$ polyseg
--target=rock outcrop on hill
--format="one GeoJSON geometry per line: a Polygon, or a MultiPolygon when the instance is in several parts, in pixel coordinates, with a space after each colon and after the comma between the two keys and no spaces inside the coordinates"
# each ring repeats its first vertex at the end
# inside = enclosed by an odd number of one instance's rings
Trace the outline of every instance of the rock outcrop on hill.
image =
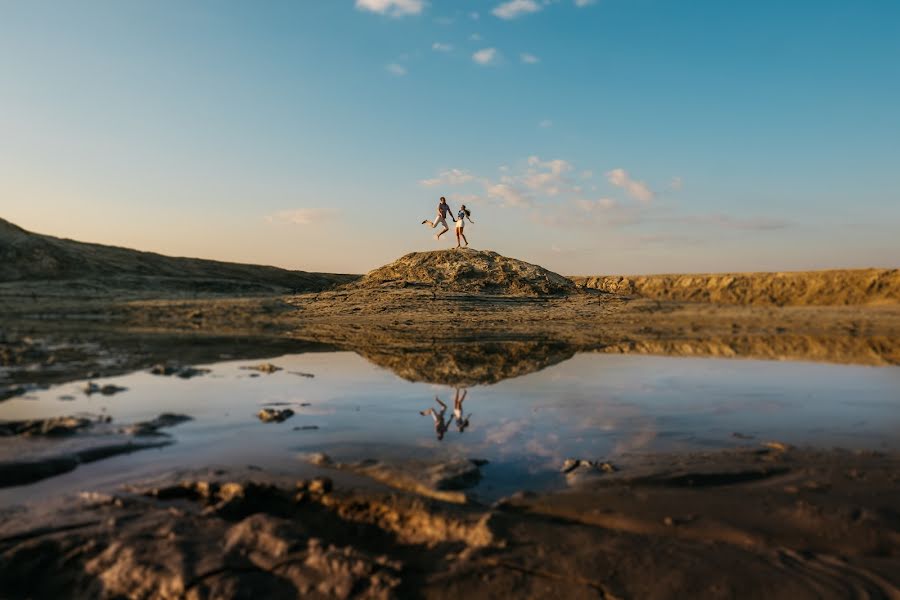
{"type": "Polygon", "coordinates": [[[192,258],[178,258],[123,248],[68,240],[29,232],[0,218],[0,282],[83,280],[101,280],[107,285],[114,288],[200,291],[224,293],[318,291],[351,281],[358,276],[292,271],[273,267],[222,262],[192,258]]]}
{"type": "Polygon", "coordinates": [[[368,289],[418,287],[430,287],[441,291],[471,294],[491,294],[523,296],[559,295],[575,291],[576,287],[570,279],[533,264],[499,255],[495,252],[465,249],[410,253],[393,262],[372,271],[359,280],[348,285],[345,289],[368,289]]]}
{"type": "Polygon", "coordinates": [[[616,294],[634,295],[659,300],[724,304],[796,306],[823,306],[900,303],[900,269],[856,269],[794,272],[705,274],[629,276],[580,276],[571,278],[579,287],[599,290],[616,294]]]}

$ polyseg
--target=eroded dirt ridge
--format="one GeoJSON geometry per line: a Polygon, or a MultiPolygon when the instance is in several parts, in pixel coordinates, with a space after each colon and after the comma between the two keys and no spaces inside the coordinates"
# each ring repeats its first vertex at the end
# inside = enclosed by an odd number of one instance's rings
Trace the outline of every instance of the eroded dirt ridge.
{"type": "Polygon", "coordinates": [[[623,276],[579,276],[570,278],[580,287],[616,294],[634,295],[661,300],[725,304],[795,306],[827,306],[900,303],[900,269],[858,269],[797,272],[623,276]]]}

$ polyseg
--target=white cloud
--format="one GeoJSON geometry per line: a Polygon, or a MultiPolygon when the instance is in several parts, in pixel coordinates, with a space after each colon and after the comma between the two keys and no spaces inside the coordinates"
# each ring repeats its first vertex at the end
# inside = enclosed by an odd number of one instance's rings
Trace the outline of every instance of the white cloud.
{"type": "Polygon", "coordinates": [[[574,2],[575,6],[581,8],[586,7],[592,5],[596,3],[596,0],[574,0],[574,2]]]}
{"type": "Polygon", "coordinates": [[[356,0],[355,5],[358,10],[363,10],[385,15],[396,18],[411,15],[419,14],[423,11],[425,3],[424,0],[356,0]]]}
{"type": "Polygon", "coordinates": [[[440,173],[437,177],[428,179],[421,180],[420,184],[427,187],[434,187],[443,185],[448,186],[461,185],[472,181],[475,179],[473,175],[465,171],[458,169],[450,169],[440,173]]]}
{"type": "Polygon", "coordinates": [[[644,182],[632,179],[624,169],[619,168],[610,171],[606,173],[607,179],[609,183],[617,187],[623,188],[628,195],[641,203],[648,204],[654,199],[654,194],[644,182]]]}
{"type": "Polygon", "coordinates": [[[674,191],[680,191],[683,186],[683,181],[681,177],[673,177],[669,184],[669,188],[674,191]]]}
{"type": "Polygon", "coordinates": [[[538,156],[531,156],[528,160],[529,167],[525,174],[520,178],[521,183],[534,192],[555,196],[568,189],[564,179],[566,173],[572,171],[573,167],[568,161],[557,159],[542,162],[538,156]]]}
{"type": "Polygon", "coordinates": [[[553,121],[548,119],[543,120],[539,122],[539,127],[542,128],[548,128],[552,127],[553,123],[553,121]]]}
{"type": "Polygon", "coordinates": [[[487,184],[485,189],[488,197],[500,199],[505,207],[519,207],[530,206],[531,202],[518,190],[506,183],[500,183],[496,184],[487,184]]]}
{"type": "Polygon", "coordinates": [[[301,208],[281,211],[264,217],[265,221],[269,223],[278,224],[307,225],[320,223],[333,217],[336,211],[332,209],[310,208],[301,208]]]}
{"type": "Polygon", "coordinates": [[[594,174],[592,170],[586,170],[582,171],[581,176],[584,179],[590,179],[593,177],[593,173],[594,174]]]}
{"type": "Polygon", "coordinates": [[[469,17],[473,20],[478,20],[480,19],[480,15],[478,12],[474,12],[474,11],[469,13],[469,17]]]}
{"type": "Polygon", "coordinates": [[[537,56],[529,53],[521,53],[520,58],[521,62],[527,64],[535,64],[541,61],[537,56]]]}
{"type": "Polygon", "coordinates": [[[388,72],[395,76],[403,76],[407,74],[407,69],[403,66],[399,64],[395,63],[390,63],[385,67],[388,72]]]}
{"type": "Polygon", "coordinates": [[[475,62],[481,65],[488,65],[497,64],[499,57],[497,50],[491,47],[492,48],[484,48],[473,53],[472,58],[475,62]]]}
{"type": "Polygon", "coordinates": [[[526,14],[537,12],[541,10],[541,6],[534,0],[510,0],[497,6],[491,12],[496,16],[503,19],[513,19],[526,14]]]}
{"type": "Polygon", "coordinates": [[[478,41],[482,40],[482,36],[478,33],[474,33],[470,35],[469,39],[473,41],[478,41]]]}
{"type": "Polygon", "coordinates": [[[453,50],[453,46],[449,44],[437,42],[432,43],[432,50],[440,52],[449,52],[453,50]]]}

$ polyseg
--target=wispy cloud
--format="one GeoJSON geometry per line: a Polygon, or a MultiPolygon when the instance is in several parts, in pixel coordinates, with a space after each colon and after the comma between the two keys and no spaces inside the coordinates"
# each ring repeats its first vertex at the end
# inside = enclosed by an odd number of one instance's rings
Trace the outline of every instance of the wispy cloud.
{"type": "Polygon", "coordinates": [[[397,63],[391,63],[385,66],[387,71],[391,74],[395,76],[403,76],[407,74],[407,70],[404,66],[397,63]]]}
{"type": "Polygon", "coordinates": [[[472,181],[476,178],[471,174],[463,170],[454,168],[440,172],[437,177],[421,180],[420,184],[427,187],[448,186],[461,185],[472,181]]]}
{"type": "Polygon", "coordinates": [[[499,54],[496,48],[491,47],[479,50],[473,53],[472,58],[476,63],[485,66],[498,64],[499,60],[499,54]]]}
{"type": "Polygon", "coordinates": [[[485,193],[491,198],[499,199],[504,207],[522,207],[529,206],[533,203],[523,193],[508,183],[502,183],[490,184],[485,185],[485,193]]]}
{"type": "Polygon", "coordinates": [[[586,7],[592,5],[596,3],[596,0],[574,0],[574,2],[575,6],[581,8],[586,7]]]}
{"type": "Polygon", "coordinates": [[[451,44],[436,42],[432,43],[432,50],[440,52],[449,52],[453,50],[453,46],[451,44]]]}
{"type": "Polygon", "coordinates": [[[356,0],[355,5],[358,10],[373,12],[395,18],[411,15],[419,14],[423,11],[425,4],[424,0],[356,0]]]}
{"type": "Polygon", "coordinates": [[[477,20],[476,21],[480,19],[480,15],[478,12],[472,11],[474,12],[470,12],[469,15],[470,19],[475,20],[477,20]]]}
{"type": "Polygon", "coordinates": [[[553,121],[549,119],[545,119],[541,121],[538,124],[540,128],[551,128],[553,125],[553,121]]]}
{"type": "Polygon", "coordinates": [[[478,33],[472,33],[468,38],[472,41],[479,41],[483,39],[482,36],[478,33]]]}
{"type": "Polygon", "coordinates": [[[526,14],[537,12],[541,10],[541,5],[534,0],[510,0],[495,7],[491,12],[496,16],[503,19],[513,19],[526,14]]]}
{"type": "Polygon", "coordinates": [[[793,222],[781,219],[765,217],[756,217],[748,218],[734,217],[723,214],[717,213],[706,215],[692,215],[675,218],[676,221],[688,224],[713,225],[722,228],[742,230],[767,231],[783,229],[793,226],[793,222]]]}
{"type": "Polygon", "coordinates": [[[537,56],[529,53],[521,53],[520,58],[521,62],[525,64],[535,64],[541,61],[537,56]]]}
{"type": "Polygon", "coordinates": [[[624,189],[629,196],[638,201],[645,204],[652,202],[655,196],[651,189],[643,181],[633,180],[626,170],[618,168],[606,173],[607,179],[609,183],[617,187],[624,189]]]}
{"type": "Polygon", "coordinates": [[[669,189],[675,191],[680,191],[683,187],[683,181],[681,177],[673,177],[669,184],[669,189]]]}
{"type": "Polygon", "coordinates": [[[334,217],[337,211],[333,209],[321,208],[300,208],[281,211],[264,217],[264,220],[269,223],[278,224],[304,225],[317,224],[326,221],[334,217]]]}
{"type": "Polygon", "coordinates": [[[555,159],[543,162],[538,156],[531,156],[528,160],[529,167],[519,180],[523,185],[534,192],[550,196],[556,196],[566,190],[565,175],[573,170],[573,166],[567,161],[560,159],[555,159]]]}

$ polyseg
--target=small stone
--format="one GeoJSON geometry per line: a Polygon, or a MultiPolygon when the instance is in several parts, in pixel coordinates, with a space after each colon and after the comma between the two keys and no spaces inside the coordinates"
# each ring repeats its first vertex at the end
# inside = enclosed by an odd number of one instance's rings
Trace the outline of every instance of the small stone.
{"type": "Polygon", "coordinates": [[[236,498],[244,497],[244,486],[239,483],[233,482],[229,482],[221,485],[217,496],[224,502],[228,502],[236,498]]]}
{"type": "Polygon", "coordinates": [[[311,494],[320,495],[324,495],[331,491],[333,487],[333,483],[331,479],[327,477],[320,477],[314,479],[309,483],[308,490],[311,494]]]}
{"type": "Polygon", "coordinates": [[[262,421],[267,423],[272,422],[281,423],[294,415],[294,410],[289,409],[264,408],[257,413],[257,417],[262,421]]]}
{"type": "Polygon", "coordinates": [[[663,520],[664,525],[668,526],[670,527],[675,525],[675,523],[674,519],[670,516],[666,516],[663,520]]]}
{"type": "Polygon", "coordinates": [[[776,441],[768,441],[762,445],[766,447],[777,452],[785,452],[794,448],[790,445],[782,442],[776,441]]]}

